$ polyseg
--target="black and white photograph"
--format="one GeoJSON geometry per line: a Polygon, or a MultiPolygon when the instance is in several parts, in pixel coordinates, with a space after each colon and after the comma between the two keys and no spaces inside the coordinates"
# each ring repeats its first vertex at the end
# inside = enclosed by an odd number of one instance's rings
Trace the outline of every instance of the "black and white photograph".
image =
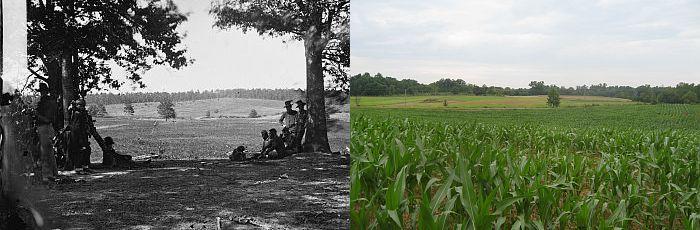
{"type": "Polygon", "coordinates": [[[350,0],[291,0],[269,1],[245,0],[44,0],[4,1],[0,2],[1,57],[0,70],[2,83],[0,167],[0,229],[350,229],[350,112],[349,84],[350,52],[350,0]]]}

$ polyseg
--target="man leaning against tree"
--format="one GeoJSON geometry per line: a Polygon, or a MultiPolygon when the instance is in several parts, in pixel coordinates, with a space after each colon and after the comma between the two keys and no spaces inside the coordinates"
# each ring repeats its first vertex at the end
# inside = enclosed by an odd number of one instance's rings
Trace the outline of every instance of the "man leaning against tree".
{"type": "Polygon", "coordinates": [[[42,174],[42,180],[47,181],[57,177],[57,167],[53,149],[52,140],[55,135],[53,124],[56,120],[56,115],[58,112],[58,107],[56,99],[49,91],[48,85],[44,83],[40,83],[38,91],[40,95],[37,106],[37,111],[36,122],[40,145],[40,162],[42,174]]]}

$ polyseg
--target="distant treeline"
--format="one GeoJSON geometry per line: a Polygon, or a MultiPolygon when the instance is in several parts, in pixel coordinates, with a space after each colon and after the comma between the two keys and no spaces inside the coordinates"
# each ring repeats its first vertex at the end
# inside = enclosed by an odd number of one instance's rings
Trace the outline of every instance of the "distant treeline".
{"type": "Polygon", "coordinates": [[[700,92],[700,84],[686,83],[680,83],[673,87],[665,87],[645,85],[636,87],[626,86],[610,86],[604,83],[595,85],[570,87],[547,85],[542,81],[531,81],[528,88],[517,88],[489,86],[485,85],[480,86],[468,83],[461,79],[453,79],[445,78],[429,84],[423,84],[411,79],[398,80],[391,77],[385,77],[378,73],[373,76],[368,73],[352,76],[350,83],[350,96],[381,96],[409,94],[414,95],[444,94],[445,93],[454,94],[477,95],[518,96],[545,95],[552,89],[557,89],[561,95],[603,96],[621,98],[650,103],[700,103],[698,96],[700,92]]]}
{"type": "Polygon", "coordinates": [[[169,93],[167,92],[152,92],[144,93],[140,92],[134,93],[121,93],[117,94],[111,93],[87,94],[86,99],[88,104],[100,104],[104,105],[111,104],[133,103],[158,102],[168,99],[172,101],[186,101],[210,99],[221,98],[244,98],[257,99],[280,100],[285,100],[300,99],[304,97],[305,93],[302,89],[228,89],[224,90],[213,90],[178,92],[169,93]]]}

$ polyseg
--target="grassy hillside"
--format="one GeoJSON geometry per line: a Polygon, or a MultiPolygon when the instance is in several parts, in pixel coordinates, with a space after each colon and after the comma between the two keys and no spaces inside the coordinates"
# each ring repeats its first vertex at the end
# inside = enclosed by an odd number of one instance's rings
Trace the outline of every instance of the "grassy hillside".
{"type": "MultiPolygon", "coordinates": [[[[98,131],[103,137],[110,136],[114,138],[116,151],[134,156],[163,152],[161,154],[164,159],[206,159],[227,158],[226,154],[237,146],[242,145],[247,147],[250,152],[260,151],[262,143],[259,131],[281,127],[276,121],[269,119],[251,119],[245,118],[202,120],[157,121],[141,119],[132,119],[125,117],[111,117],[109,118],[96,118],[96,124],[98,131]]],[[[335,122],[328,134],[331,147],[333,151],[342,151],[349,143],[349,122],[335,122]]],[[[90,139],[93,151],[91,157],[93,162],[101,162],[102,152],[94,140],[90,139]]]]}
{"type": "MultiPolygon", "coordinates": [[[[281,128],[277,121],[278,115],[284,111],[284,102],[272,100],[233,98],[221,98],[204,100],[179,102],[174,102],[174,108],[179,119],[175,121],[165,121],[161,119],[150,119],[158,118],[157,109],[158,103],[132,103],[135,111],[133,116],[126,115],[123,111],[124,104],[106,105],[109,116],[105,117],[97,117],[95,124],[102,136],[112,136],[116,142],[115,148],[121,153],[137,156],[161,151],[164,159],[184,159],[225,158],[227,152],[239,145],[244,145],[251,151],[259,151],[261,147],[260,131],[272,128],[281,128]],[[208,109],[213,117],[245,117],[228,119],[196,119],[204,116],[208,109]],[[251,109],[255,109],[260,116],[268,116],[261,119],[247,119],[251,109]]],[[[333,151],[340,151],[348,145],[349,140],[349,116],[345,113],[331,115],[332,121],[329,125],[329,140],[333,151]]],[[[99,162],[102,157],[102,153],[97,144],[92,142],[93,149],[92,162],[99,162]]],[[[347,111],[347,108],[338,108],[339,111],[347,111]]]]}
{"type": "MultiPolygon", "coordinates": [[[[241,117],[247,117],[252,109],[255,109],[260,116],[267,116],[279,114],[284,111],[284,101],[257,99],[235,98],[218,98],[203,100],[178,102],[174,102],[174,108],[178,118],[197,118],[205,116],[206,111],[209,110],[212,117],[226,116],[241,117]]],[[[150,102],[146,103],[136,103],[132,104],[134,108],[134,117],[146,118],[149,117],[159,117],[157,113],[157,106],[160,104],[156,102],[150,102]]],[[[110,116],[129,116],[123,112],[124,104],[114,104],[106,106],[107,111],[110,116]]]]}
{"type": "MultiPolygon", "coordinates": [[[[351,98],[351,104],[352,108],[359,107],[388,108],[446,108],[450,109],[471,108],[542,108],[546,107],[547,96],[476,96],[454,95],[440,95],[438,96],[411,96],[405,97],[401,96],[381,97],[367,97],[351,98]],[[443,105],[446,99],[447,106],[443,105]]],[[[579,107],[597,105],[614,105],[639,104],[626,99],[592,96],[561,96],[561,107],[579,107]]]]}

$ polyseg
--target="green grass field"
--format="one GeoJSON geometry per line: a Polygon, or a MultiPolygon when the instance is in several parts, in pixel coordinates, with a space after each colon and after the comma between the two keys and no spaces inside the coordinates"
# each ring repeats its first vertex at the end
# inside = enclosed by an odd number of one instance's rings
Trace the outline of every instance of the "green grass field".
{"type": "MultiPolygon", "coordinates": [[[[398,99],[390,97],[384,101],[380,98],[368,98],[368,103],[352,107],[351,122],[352,165],[351,170],[351,216],[353,229],[375,228],[382,229],[400,228],[409,229],[623,229],[696,229],[700,227],[700,105],[644,105],[628,102],[600,103],[606,97],[594,100],[601,106],[579,106],[554,109],[532,108],[541,106],[530,104],[518,107],[516,102],[501,101],[512,109],[468,109],[484,107],[476,103],[467,107],[445,108],[440,105],[433,108],[417,106],[410,108],[391,107],[398,99]]],[[[464,100],[489,101],[501,99],[468,97],[464,100]]]]}
{"type": "MultiPolygon", "coordinates": [[[[433,109],[437,108],[456,109],[485,108],[545,108],[547,96],[476,96],[454,95],[441,95],[439,96],[412,96],[368,97],[364,96],[360,97],[356,97],[351,100],[351,108],[428,108],[433,109]],[[446,100],[447,106],[444,105],[446,100]]],[[[638,104],[626,99],[591,96],[561,96],[561,107],[578,107],[602,105],[617,105],[638,104]]]]}

